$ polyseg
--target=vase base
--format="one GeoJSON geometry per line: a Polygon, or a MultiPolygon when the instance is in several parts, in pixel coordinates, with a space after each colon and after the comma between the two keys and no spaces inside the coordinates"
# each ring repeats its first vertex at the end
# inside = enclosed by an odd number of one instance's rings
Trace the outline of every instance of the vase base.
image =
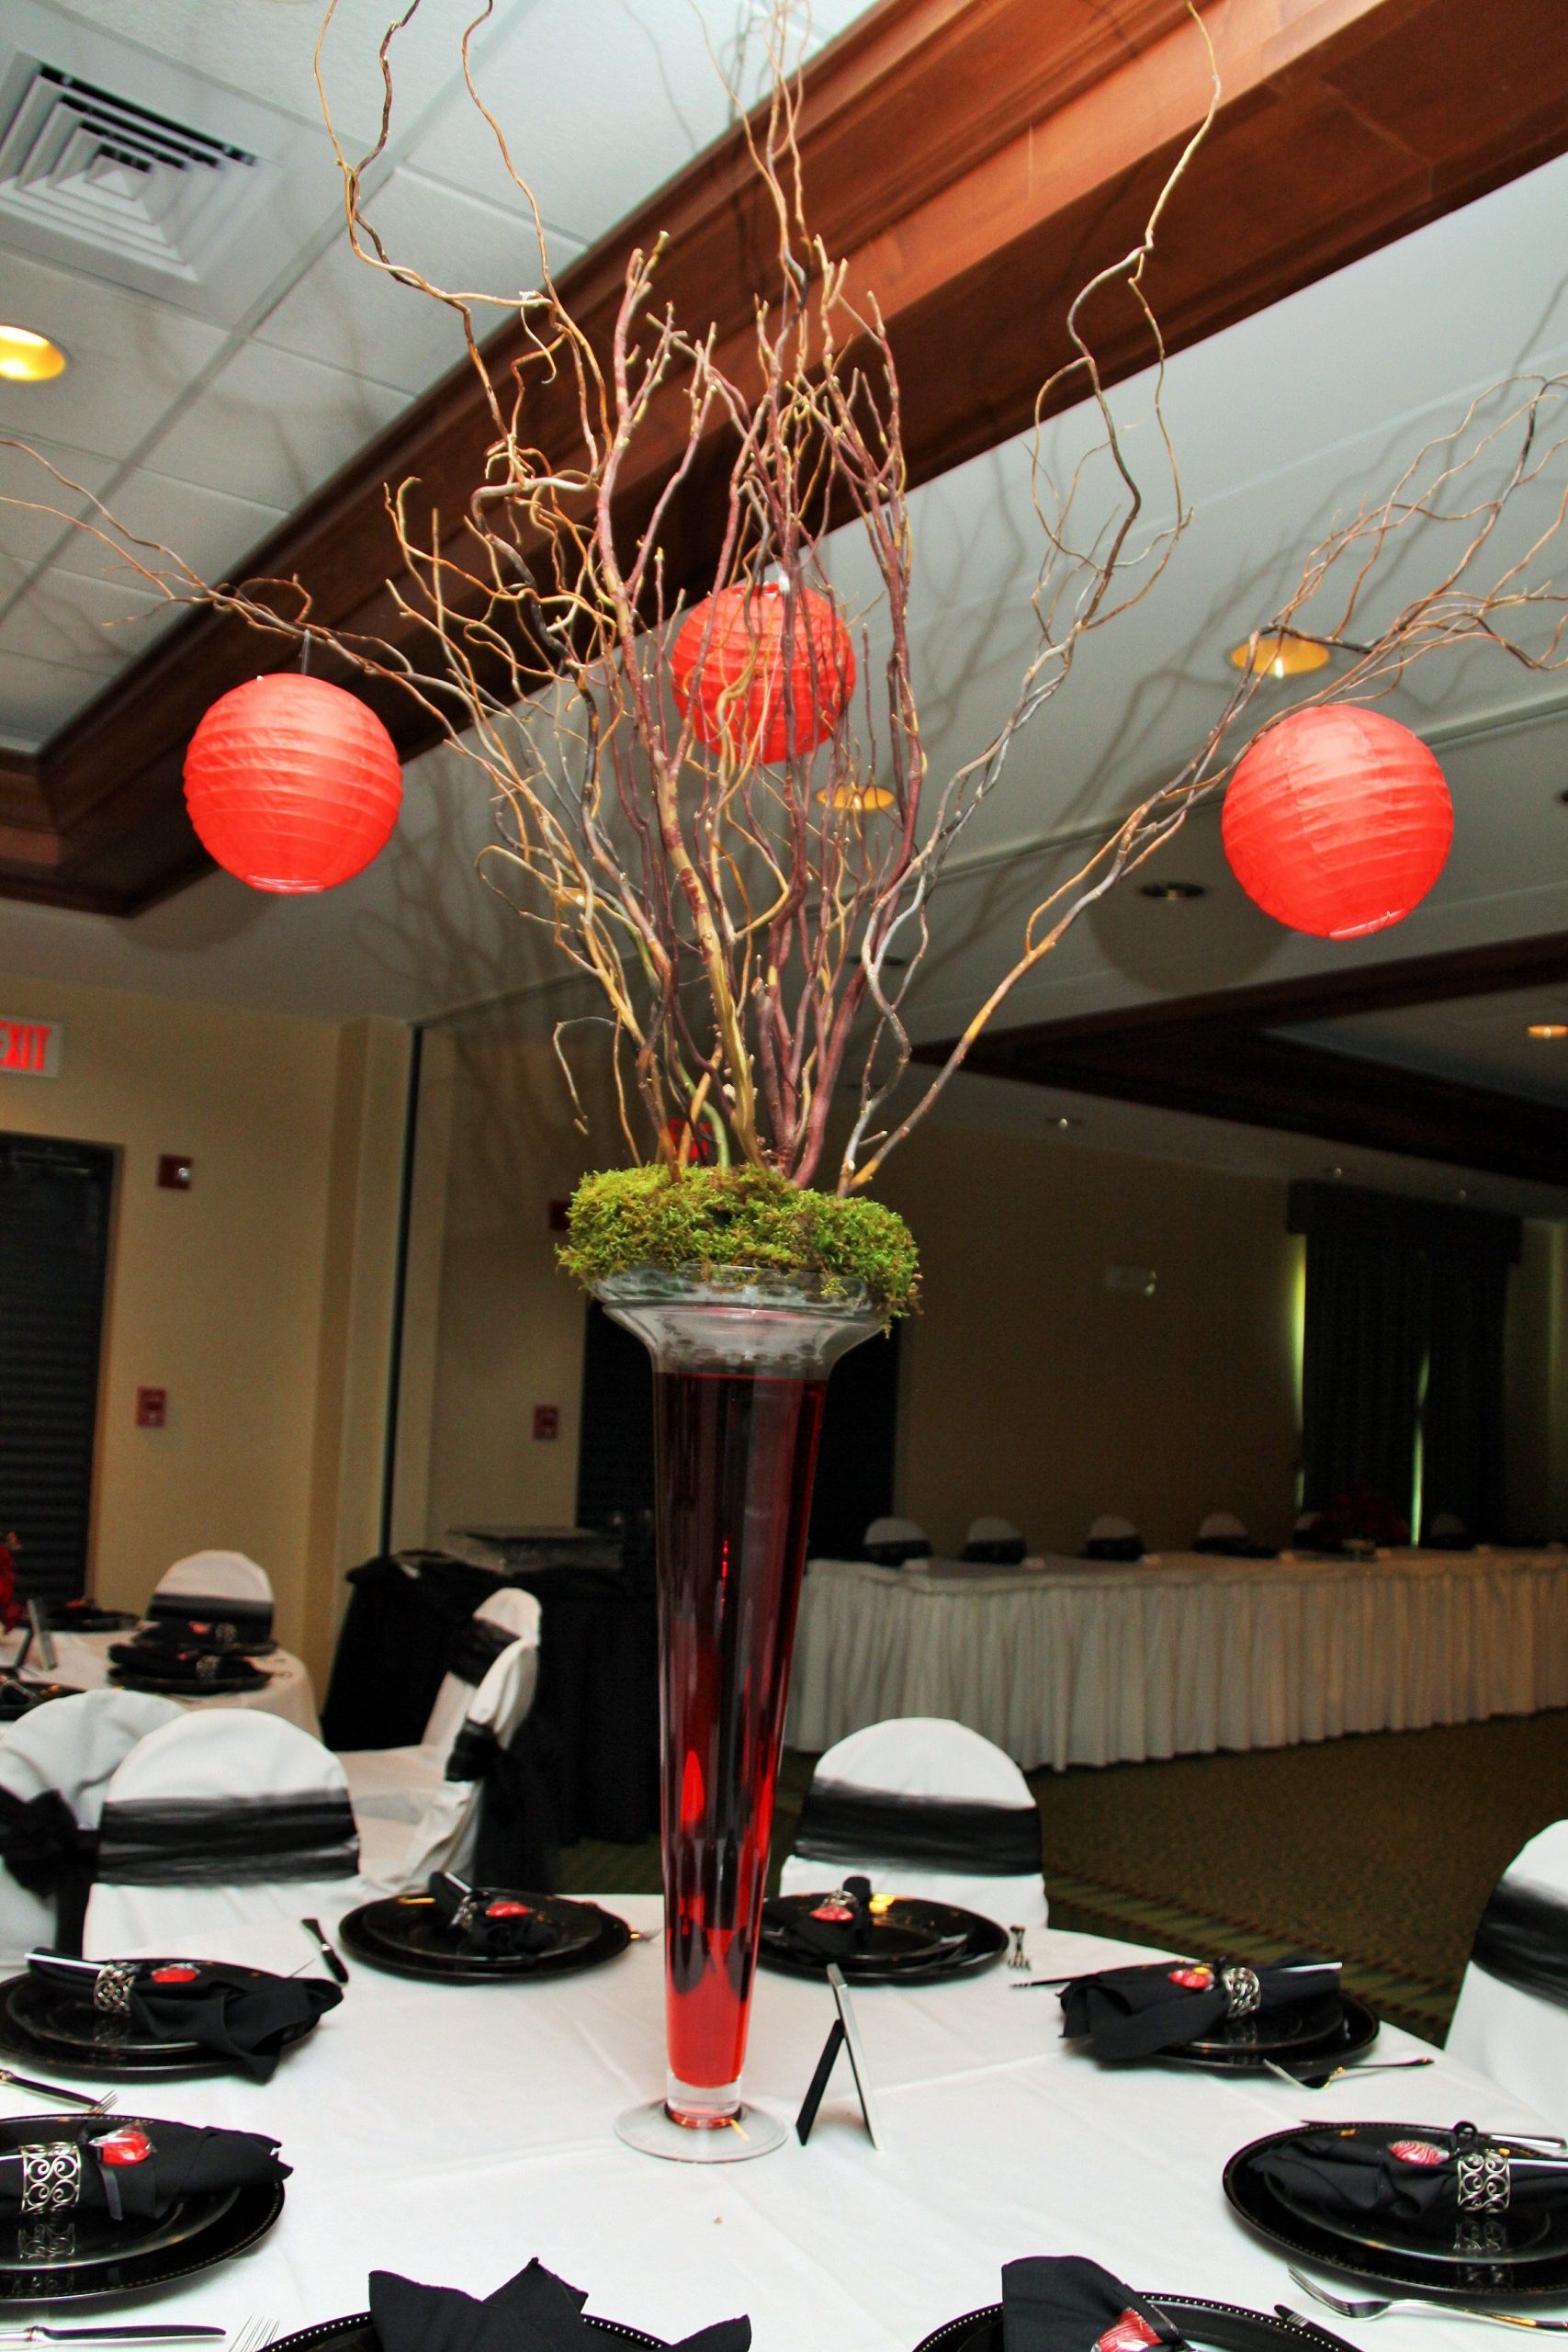
{"type": "Polygon", "coordinates": [[[615,2120],[615,2132],[622,2141],[640,2152],[679,2162],[716,2165],[746,2161],[775,2151],[788,2140],[787,2126],[756,2106],[743,2106],[731,2124],[695,2130],[674,2121],[661,2098],[627,2109],[615,2120]]]}

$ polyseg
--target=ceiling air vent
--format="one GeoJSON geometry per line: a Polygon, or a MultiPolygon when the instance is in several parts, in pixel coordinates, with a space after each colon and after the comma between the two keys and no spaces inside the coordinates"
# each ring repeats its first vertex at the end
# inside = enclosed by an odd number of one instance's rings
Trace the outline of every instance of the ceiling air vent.
{"type": "Polygon", "coordinates": [[[236,145],[188,127],[47,63],[18,55],[0,91],[0,216],[7,215],[170,277],[196,281],[247,187],[257,158],[236,145]]]}

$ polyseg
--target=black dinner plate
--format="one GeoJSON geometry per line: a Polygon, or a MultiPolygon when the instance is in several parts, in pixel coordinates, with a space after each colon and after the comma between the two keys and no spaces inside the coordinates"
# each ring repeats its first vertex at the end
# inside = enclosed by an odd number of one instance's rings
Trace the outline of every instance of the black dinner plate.
{"type": "Polygon", "coordinates": [[[427,1894],[407,1894],[371,1902],[346,1915],[339,1924],[338,1936],[345,1950],[367,1964],[389,1973],[436,1982],[461,1983],[532,1981],[585,1971],[619,1955],[631,1942],[631,1929],[622,1918],[592,1904],[532,1894],[523,1897],[546,1915],[570,1915],[570,1939],[540,1954],[488,1955],[466,1948],[427,1894]]]}
{"type": "Polygon", "coordinates": [[[136,1612],[100,1607],[91,1601],[78,1600],[64,1603],[51,1611],[51,1631],[60,1634],[97,1634],[130,1630],[141,1622],[136,1612]]]}
{"type": "MultiPolygon", "coordinates": [[[[1281,2347],[1292,2346],[1299,2352],[1305,2338],[1320,2347],[1334,2346],[1337,2352],[1352,2352],[1346,2341],[1314,2323],[1304,2326],[1231,2304],[1201,2299],[1140,2292],[1140,2300],[1154,2305],[1179,2328],[1187,2345],[1213,2348],[1213,2352],[1281,2352],[1281,2347]]],[[[1003,2352],[1003,2307],[998,2304],[967,2313],[939,2327],[922,2340],[915,2352],[1003,2352]]]]}
{"type": "Polygon", "coordinates": [[[1301,2030],[1277,2038],[1250,2036],[1245,2030],[1258,2019],[1233,2019],[1209,2038],[1160,2054],[1164,2062],[1223,2071],[1257,2072],[1269,2061],[1304,2076],[1353,2062],[1374,2043],[1380,2031],[1379,2019],[1367,2004],[1347,1994],[1306,2006],[1294,2016],[1304,2023],[1307,2008],[1318,2013],[1315,2032],[1301,2030]]]}
{"type": "Polygon", "coordinates": [[[14,1722],[33,1712],[36,1707],[56,1699],[81,1694],[80,1688],[53,1681],[31,1680],[11,1676],[0,1680],[0,1722],[14,1722]]]}
{"type": "MultiPolygon", "coordinates": [[[[380,2342],[370,2313],[365,2312],[315,2324],[276,2340],[271,2352],[380,2352],[380,2342]]],[[[664,2352],[663,2340],[637,2329],[583,2313],[583,2324],[594,2333],[664,2352]]]]}
{"type": "MultiPolygon", "coordinates": [[[[40,2304],[57,2305],[160,2287],[247,2250],[270,2230],[284,2207],[284,2183],[275,2182],[192,2194],[152,2220],[118,2223],[101,2211],[0,2221],[0,2305],[14,2309],[40,2304]]],[[[0,2119],[0,2151],[40,2140],[79,2139],[106,2128],[104,2117],[77,2115],[0,2119]]],[[[116,2127],[157,2128],[150,2119],[116,2113],[109,2120],[116,2127]]]]}
{"type": "MultiPolygon", "coordinates": [[[[1008,1947],[1008,1933],[1000,1925],[953,1905],[901,1897],[873,1915],[868,1945],[837,1962],[847,1984],[924,1983],[976,1973],[993,1964],[1008,1947]]],[[[823,1893],[776,1897],[764,1905],[759,1952],[760,1964],[777,1972],[815,1979],[824,1979],[830,1958],[795,1951],[784,1941],[779,1922],[789,1915],[805,1916],[824,1899],[823,1893]]]]}
{"type": "MultiPolygon", "coordinates": [[[[116,1663],[109,1669],[109,1681],[119,1687],[147,1694],[188,1698],[222,1697],[264,1689],[270,1678],[245,1659],[234,1657],[235,1667],[244,1671],[221,1672],[212,1677],[186,1674],[161,1673],[135,1665],[116,1663]]],[[[228,1660],[234,1653],[210,1653],[228,1660]]]]}
{"type": "MultiPolygon", "coordinates": [[[[1230,2157],[1224,2173],[1224,2190],[1234,2210],[1265,2238],[1317,2265],[1397,2288],[1413,2288],[1425,2297],[1498,2295],[1562,2299],[1568,2297],[1568,2228],[1543,2245],[1530,2225],[1509,2232],[1510,2214],[1474,2214],[1472,2244],[1418,2252],[1388,2243],[1381,2223],[1379,2238],[1358,2237],[1303,2212],[1285,2200],[1259,2172],[1256,2162],[1261,2153],[1326,2127],[1317,2124],[1293,2126],[1248,2144],[1230,2157]]],[[[1333,2124],[1335,2131],[1371,2132],[1383,2141],[1400,2137],[1448,2140],[1447,2131],[1431,2125],[1382,2121],[1333,2124]]],[[[1564,2197],[1562,2221],[1568,2225],[1568,2196],[1564,2197]]]]}
{"type": "MultiPolygon", "coordinates": [[[[243,2072],[236,2061],[188,2041],[161,2041],[137,2033],[129,2018],[98,2013],[89,1998],[73,1997],[68,1989],[26,1972],[0,1983],[0,2052],[40,2062],[56,2070],[110,2076],[210,2075],[243,2072]]],[[[287,2052],[314,2030],[319,2019],[303,2020],[285,2035],[282,2047],[287,2052]]],[[[265,1977],[267,1972],[234,1968],[232,1973],[265,1977]]]]}

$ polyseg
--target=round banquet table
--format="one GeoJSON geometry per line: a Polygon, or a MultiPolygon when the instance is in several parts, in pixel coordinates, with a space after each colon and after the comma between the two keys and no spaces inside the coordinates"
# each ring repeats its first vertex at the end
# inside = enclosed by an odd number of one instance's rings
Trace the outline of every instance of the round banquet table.
{"type": "MultiPolygon", "coordinates": [[[[265,1684],[248,1690],[199,1699],[177,1699],[176,1703],[186,1707],[243,1706],[275,1713],[319,1738],[320,1725],[310,1674],[301,1659],[279,1647],[254,1662],[268,1679],[265,1684]]],[[[110,1673],[109,1647],[129,1638],[130,1628],[123,1633],[85,1634],[56,1632],[54,1637],[58,1667],[50,1672],[38,1664],[35,1645],[23,1678],[56,1681],[79,1690],[106,1686],[110,1673]]],[[[0,1642],[0,1662],[14,1657],[22,1637],[19,1634],[0,1642]]]]}
{"type": "Polygon", "coordinates": [[[1010,1569],[930,1559],[901,1569],[836,1559],[812,1561],[803,1591],[786,1740],[811,1754],[878,1720],[907,1715],[953,1717],[1001,1747],[1027,1770],[1314,1742],[1348,1733],[1417,1728],[1568,1705],[1568,1548],[1530,1551],[1397,1551],[1369,1561],[1297,1556],[1260,1562],[1172,1552],[1127,1565],[1044,1557],[1010,1569]]]}
{"type": "MultiPolygon", "coordinates": [[[[660,2087],[662,1981],[658,1897],[604,1898],[649,1938],[598,1971],[546,1983],[442,1987],[381,1974],[353,1960],[345,1999],[265,2086],[222,2077],[120,2090],[119,2109],[276,2135],[294,2171],[280,2223],[253,2254],[134,2304],[174,2320],[239,2324],[249,2313],[268,2313],[283,2332],[364,2309],[372,2267],[487,2295],[534,2257],[588,2293],[590,2311],[673,2339],[738,2312],[750,2312],[760,2352],[907,2352],[942,2321],[998,2299],[1000,2264],[1023,2254],[1088,2253],[1135,2288],[1231,2300],[1262,2310],[1302,2301],[1284,2260],[1232,2216],[1221,2193],[1221,2167],[1234,2149],[1304,2116],[1542,2129],[1517,2099],[1443,2059],[1425,2072],[1369,2076],[1314,2094],[1269,2076],[1224,2076],[1161,2064],[1111,2072],[1059,2043],[1059,2006],[1050,1991],[1021,1991],[1006,1966],[947,1985],[861,1988],[854,2000],[886,2144],[874,2151],[859,2123],[841,2057],[811,2140],[750,2163],[700,2168],[637,2154],[614,2137],[615,2112],[660,2087]]],[[[759,1980],[747,2076],[751,2096],[793,2118],[833,2017],[827,1984],[763,1973],[759,1980]]],[[[1152,1954],[1086,1936],[1035,1929],[1027,1941],[1035,1973],[1080,1971],[1152,1954]]],[[[236,1931],[223,1955],[291,1971],[307,1956],[302,1932],[279,1927],[236,1931]]],[[[1375,2330],[1385,2352],[1434,2352],[1430,2326],[1391,2317],[1375,2330]]],[[[1423,2045],[1385,2028],[1376,2056],[1416,2055],[1423,2045]]],[[[1446,2321],[1443,2344],[1487,2335],[1476,2323],[1446,2321]]]]}

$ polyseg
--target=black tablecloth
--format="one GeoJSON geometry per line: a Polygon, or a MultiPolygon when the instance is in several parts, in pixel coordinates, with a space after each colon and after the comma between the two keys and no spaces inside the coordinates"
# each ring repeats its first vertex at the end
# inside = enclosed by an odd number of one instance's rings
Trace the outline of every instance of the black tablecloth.
{"type": "Polygon", "coordinates": [[[539,1684],[525,1732],[550,1788],[558,1838],[565,1844],[584,1837],[637,1844],[659,1827],[657,1623],[650,1564],[640,1544],[628,1543],[626,1566],[615,1572],[562,1565],[502,1577],[446,1555],[427,1554],[374,1558],[350,1572],[351,1597],[338,1641],[323,1715],[323,1736],[332,1748],[358,1749],[418,1744],[441,1679],[453,1637],[479,1605],[503,1580],[536,1593],[542,1605],[539,1684]]]}

